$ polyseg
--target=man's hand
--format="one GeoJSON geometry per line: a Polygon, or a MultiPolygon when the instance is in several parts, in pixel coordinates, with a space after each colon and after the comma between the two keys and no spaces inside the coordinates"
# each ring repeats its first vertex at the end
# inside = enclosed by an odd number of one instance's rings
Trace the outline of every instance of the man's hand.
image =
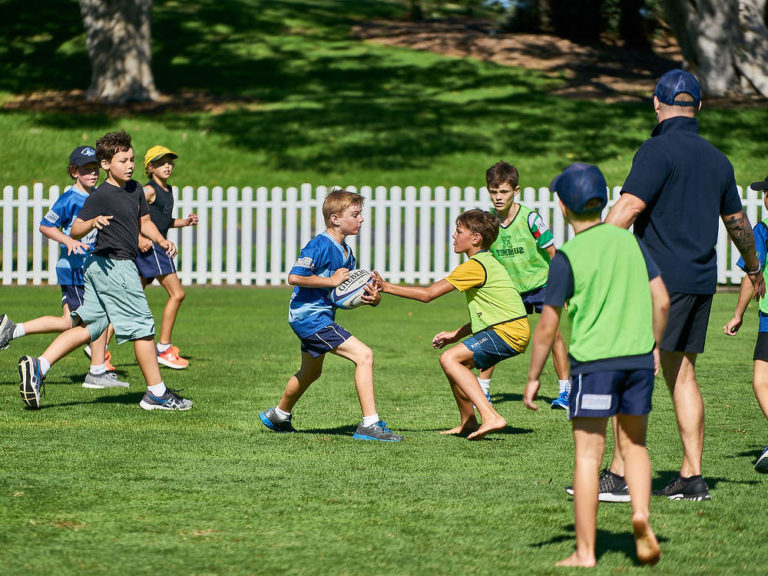
{"type": "Polygon", "coordinates": [[[766,292],[766,288],[763,276],[763,272],[764,271],[760,270],[754,274],[748,274],[749,278],[752,283],[754,292],[753,293],[753,299],[758,301],[764,296],[766,292]]]}

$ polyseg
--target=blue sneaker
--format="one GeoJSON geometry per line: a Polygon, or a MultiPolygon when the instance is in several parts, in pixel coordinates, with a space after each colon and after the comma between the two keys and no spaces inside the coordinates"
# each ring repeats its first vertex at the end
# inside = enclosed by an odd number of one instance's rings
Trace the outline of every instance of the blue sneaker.
{"type": "Polygon", "coordinates": [[[395,434],[387,428],[387,423],[381,420],[380,420],[371,426],[363,426],[362,422],[359,424],[353,438],[364,440],[373,440],[389,442],[398,442],[403,440],[403,436],[395,434]]]}
{"type": "Polygon", "coordinates": [[[281,433],[292,433],[296,431],[291,422],[292,417],[290,417],[286,420],[280,420],[277,415],[274,406],[265,411],[260,413],[259,417],[262,423],[270,430],[281,433]]]}
{"type": "Polygon", "coordinates": [[[140,402],[141,409],[152,410],[158,409],[163,410],[189,410],[193,404],[191,400],[181,397],[175,389],[167,388],[165,393],[159,397],[155,396],[148,391],[144,395],[140,402]]]}
{"type": "Polygon", "coordinates": [[[568,410],[569,404],[569,391],[562,391],[556,399],[552,401],[551,406],[552,409],[559,409],[568,410]]]}
{"type": "Polygon", "coordinates": [[[21,380],[20,389],[21,398],[28,407],[37,410],[40,406],[40,399],[43,392],[44,384],[44,378],[40,369],[40,364],[38,359],[30,356],[22,356],[18,362],[18,368],[21,380]]]}
{"type": "Polygon", "coordinates": [[[763,450],[760,456],[756,462],[754,467],[757,472],[762,473],[768,473],[768,445],[763,450]]]}

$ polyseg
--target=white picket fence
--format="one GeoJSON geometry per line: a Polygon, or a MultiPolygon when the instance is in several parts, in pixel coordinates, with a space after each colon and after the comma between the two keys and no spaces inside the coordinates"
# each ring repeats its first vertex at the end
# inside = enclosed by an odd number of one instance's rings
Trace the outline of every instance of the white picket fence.
{"type": "MultiPolygon", "coordinates": [[[[236,284],[265,286],[283,284],[302,246],[325,228],[321,208],[327,189],[304,184],[286,189],[201,187],[174,188],[177,218],[194,211],[200,217],[198,226],[171,230],[168,237],[178,245],[178,271],[183,284],[236,284]]],[[[444,277],[460,262],[460,256],[453,253],[451,237],[457,215],[470,208],[490,208],[490,202],[485,189],[450,187],[363,187],[358,190],[365,198],[364,223],[359,236],[346,239],[356,254],[359,268],[378,270],[389,281],[427,284],[444,277]]],[[[43,184],[34,184],[31,190],[26,186],[4,187],[0,204],[2,266],[0,277],[2,285],[56,283],[55,267],[58,256],[58,244],[43,237],[38,230],[39,222],[60,194],[59,186],[51,186],[46,193],[43,184]]],[[[520,201],[537,210],[553,232],[558,247],[574,232],[564,222],[556,200],[548,189],[525,188],[520,201]]],[[[739,283],[743,275],[736,265],[739,255],[729,240],[721,221],[717,244],[719,284],[739,283]]],[[[755,191],[739,189],[752,225],[764,217],[764,208],[755,191]]],[[[618,198],[621,187],[611,189],[609,207],[618,198]]]]}

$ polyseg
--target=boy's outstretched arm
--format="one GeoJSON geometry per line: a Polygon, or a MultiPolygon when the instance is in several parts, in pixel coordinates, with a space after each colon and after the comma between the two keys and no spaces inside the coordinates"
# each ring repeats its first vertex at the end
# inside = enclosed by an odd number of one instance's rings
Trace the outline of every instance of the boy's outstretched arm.
{"type": "Polygon", "coordinates": [[[553,345],[559,324],[562,308],[549,305],[544,305],[532,338],[532,351],[527,384],[523,396],[524,405],[531,410],[537,410],[538,406],[535,403],[540,385],[539,378],[553,345]]]}
{"type": "Polygon", "coordinates": [[[443,331],[434,336],[432,342],[433,348],[438,349],[442,348],[446,345],[457,341],[471,334],[471,324],[469,323],[453,331],[443,331]]]}
{"type": "Polygon", "coordinates": [[[664,283],[661,276],[656,276],[650,283],[650,287],[652,300],[653,320],[653,332],[655,344],[653,352],[654,358],[654,375],[659,374],[660,358],[659,345],[663,337],[667,322],[670,305],[670,300],[664,283]]]}
{"type": "Polygon", "coordinates": [[[86,235],[94,229],[100,230],[109,225],[113,217],[110,215],[100,215],[86,221],[78,217],[74,221],[70,230],[70,236],[75,239],[79,239],[86,235]]]}
{"type": "Polygon", "coordinates": [[[428,287],[412,286],[404,286],[393,284],[382,279],[378,272],[373,271],[374,282],[380,286],[380,291],[389,294],[401,297],[415,300],[427,303],[454,290],[456,288],[446,280],[442,279],[428,287]]]}
{"type": "Polygon", "coordinates": [[[739,295],[733,317],[724,326],[723,330],[726,335],[735,336],[742,325],[743,321],[743,316],[752,298],[754,291],[752,283],[749,276],[745,276],[742,281],[741,287],[739,295]]]}
{"type": "Polygon", "coordinates": [[[77,254],[82,254],[89,249],[88,245],[70,237],[65,234],[58,228],[50,226],[44,226],[40,225],[39,230],[44,236],[61,244],[67,247],[68,255],[77,254]]]}

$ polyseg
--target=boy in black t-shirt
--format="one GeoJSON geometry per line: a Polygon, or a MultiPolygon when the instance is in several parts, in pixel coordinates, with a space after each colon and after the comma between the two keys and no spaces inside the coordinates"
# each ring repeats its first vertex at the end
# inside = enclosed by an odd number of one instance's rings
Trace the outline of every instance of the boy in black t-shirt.
{"type": "Polygon", "coordinates": [[[72,238],[80,238],[95,229],[99,230],[93,252],[85,263],[85,288],[84,303],[72,315],[73,327],[59,335],[39,358],[24,356],[19,360],[20,388],[22,399],[30,408],[39,409],[44,378],[51,365],[76,348],[98,337],[111,321],[114,327],[117,343],[133,341],[136,358],[147,384],[147,391],[139,404],[143,409],[188,410],[193,404],[166,387],[161,378],[154,347],[154,321],[148,306],[134,262],[137,254],[139,232],[157,243],[172,257],[177,248],[162,235],[150,219],[142,187],[131,178],[134,168],[134,156],[130,136],[123,130],[106,134],[97,141],[96,151],[101,167],[107,174],[107,179],[89,195],[71,229],[72,238]]]}

